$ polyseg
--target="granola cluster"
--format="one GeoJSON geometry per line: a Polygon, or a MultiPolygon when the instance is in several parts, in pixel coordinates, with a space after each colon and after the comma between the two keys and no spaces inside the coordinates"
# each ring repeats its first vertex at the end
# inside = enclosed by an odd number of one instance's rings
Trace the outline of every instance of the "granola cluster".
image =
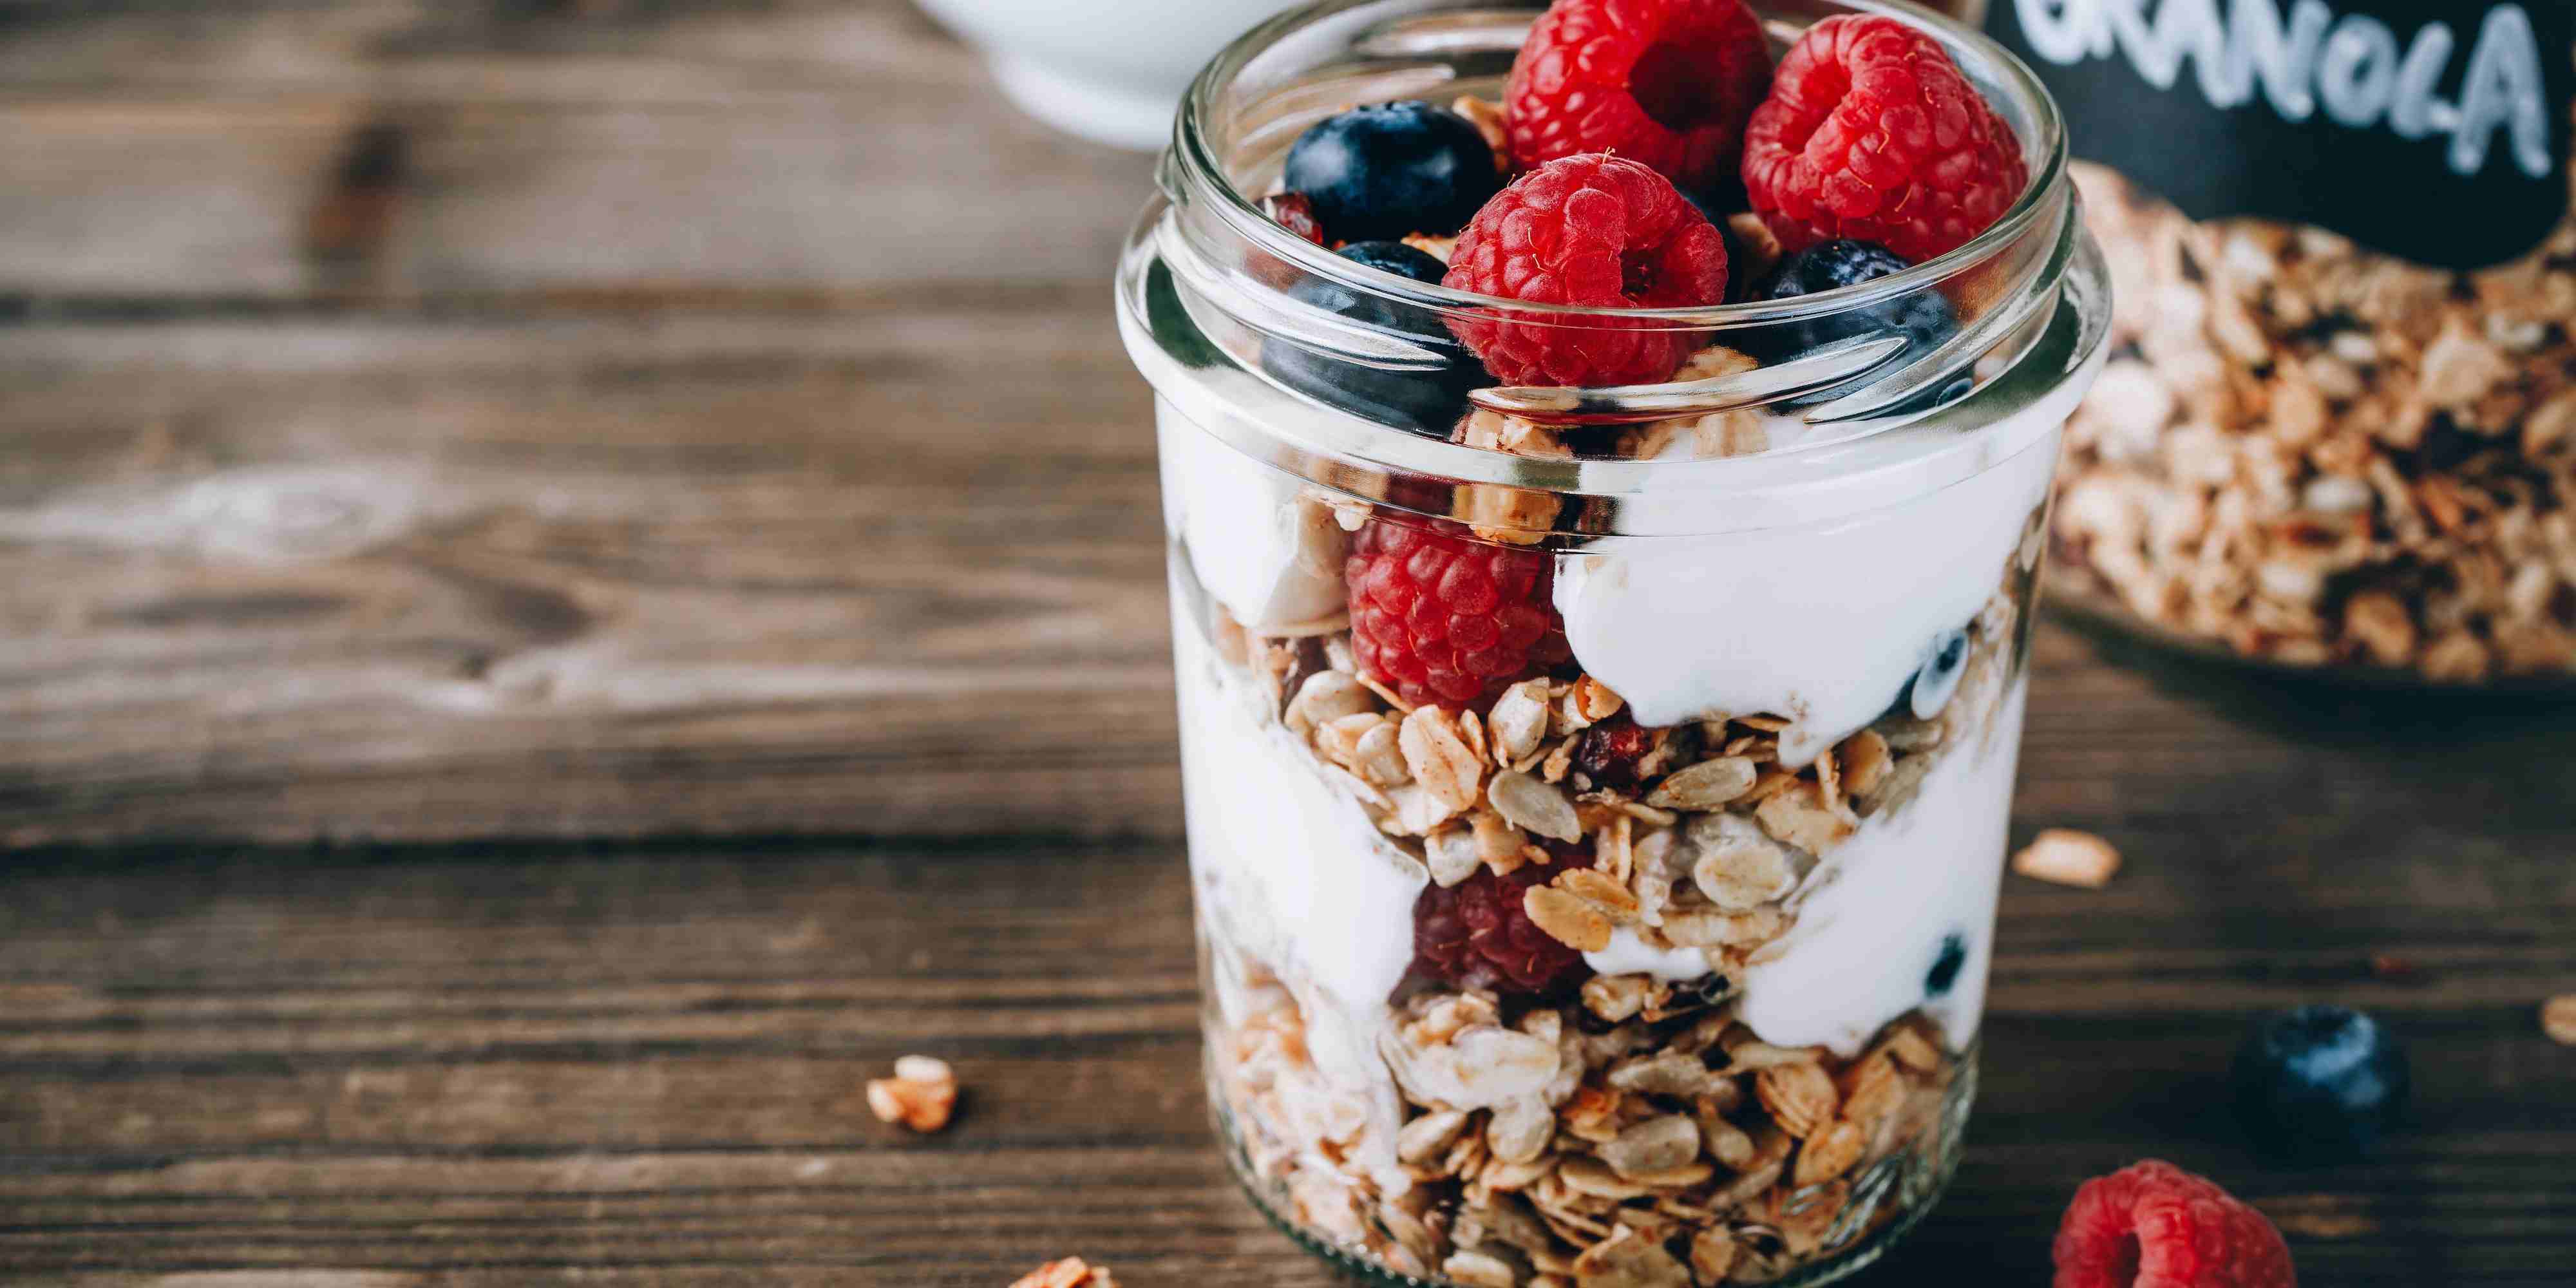
{"type": "Polygon", "coordinates": [[[2099,166],[2077,166],[2092,226],[2110,254],[2117,304],[2114,358],[2068,427],[2055,529],[2059,586],[2169,631],[2219,642],[2241,654],[2293,665],[2387,668],[2455,684],[2576,671],[2576,348],[2576,218],[2524,260],[2471,274],[2435,269],[2371,252],[2329,232],[2253,218],[2195,222],[2099,166]]]}
{"type": "Polygon", "coordinates": [[[1762,1043],[1705,990],[1687,991],[1629,975],[1593,977],[1576,1003],[1532,1005],[1514,1015],[1486,992],[1424,992],[1406,1000],[1387,1044],[1407,1106],[1396,1153],[1413,1186],[1385,1195],[1360,1176],[1305,1165],[1275,1087],[1302,1076],[1302,1020],[1292,1003],[1257,1014],[1224,1038],[1218,1066],[1238,1148],[1295,1219],[1337,1244],[1409,1275],[1436,1274],[1468,1288],[1667,1288],[1765,1282],[1859,1240],[1920,1200],[1953,1136],[1954,1088],[1961,1066],[1920,1015],[1899,1019],[1856,1059],[1762,1043]]]}
{"type": "MultiPolygon", "coordinates": [[[[1279,636],[1251,632],[1213,601],[1197,606],[1216,653],[1330,780],[1434,886],[1551,869],[1521,897],[1527,920],[1566,949],[1682,957],[1705,971],[1598,974],[1536,994],[1452,986],[1416,973],[1386,1008],[1372,1054],[1392,1076],[1394,1178],[1368,1164],[1370,1133],[1385,1129],[1315,1059],[1313,1021],[1274,968],[1212,934],[1226,996],[1209,1056],[1234,1147],[1267,1202],[1318,1237],[1399,1271],[1465,1285],[1636,1288],[1766,1282],[1854,1243],[1916,1205],[1938,1181],[1965,1093],[1962,1060],[1919,1009],[1891,1021],[1856,1057],[1766,1044],[1738,1019],[1738,991],[1748,971],[1782,950],[1808,897],[1839,877],[1835,850],[1872,820],[1904,811],[1942,756],[1981,744],[2010,689],[2042,527],[2032,513],[2019,556],[1968,632],[1956,693],[1928,718],[1900,707],[1796,769],[1780,763],[1787,718],[1764,712],[1657,729],[1638,726],[1610,688],[1579,672],[1519,680],[1482,710],[1411,705],[1358,667],[1346,628],[1330,618],[1279,636]]],[[[1310,492],[1296,503],[1332,512],[1347,503],[1310,492]]]]}

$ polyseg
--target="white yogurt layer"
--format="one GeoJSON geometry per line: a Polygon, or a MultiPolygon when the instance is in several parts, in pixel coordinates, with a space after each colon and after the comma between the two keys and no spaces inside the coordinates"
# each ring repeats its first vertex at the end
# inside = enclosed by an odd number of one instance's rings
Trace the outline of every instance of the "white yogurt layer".
{"type": "Polygon", "coordinates": [[[1790,933],[1766,950],[1744,978],[1739,1016],[1764,1041],[1783,1046],[1826,1045],[1848,1058],[1889,1021],[1921,1005],[1955,1048],[1973,1038],[1981,1016],[2026,693],[2026,681],[2017,678],[1985,726],[1945,749],[1910,801],[1890,814],[1873,817],[1830,853],[1831,879],[1806,900],[1790,933]],[[1926,1002],[1926,980],[1948,936],[1959,935],[1967,951],[1948,993],[1926,1002]]]}
{"type": "Polygon", "coordinates": [[[2052,432],[2007,461],[1939,491],[1865,515],[1824,524],[1644,543],[1614,556],[1574,554],[1559,557],[1554,597],[1582,669],[1622,696],[1640,724],[1659,727],[1711,716],[1775,713],[1795,722],[1781,737],[1782,762],[1802,766],[1888,709],[1940,633],[1966,625],[1997,587],[2030,515],[2043,499],[2055,464],[2057,437],[2052,432]]]}
{"type": "Polygon", "coordinates": [[[1675,982],[1697,979],[1712,973],[1704,950],[1690,947],[1659,948],[1647,943],[1630,927],[1614,927],[1609,947],[1583,954],[1586,964],[1596,973],[1605,975],[1646,974],[1660,981],[1675,982]]]}
{"type": "Polygon", "coordinates": [[[1358,1095],[1365,1122],[1355,1153],[1388,1193],[1401,1193],[1408,1184],[1392,1153],[1400,1113],[1393,1078],[1374,1048],[1378,1031],[1387,1023],[1389,996],[1402,980],[1412,955],[1412,908],[1429,875],[1377,830],[1356,800],[1324,776],[1310,751],[1266,712],[1268,697],[1222,665],[1184,613],[1176,613],[1175,645],[1189,851],[1202,911],[1221,953],[1244,952],[1276,973],[1295,998],[1305,1019],[1305,1042],[1317,1069],[1327,1080],[1358,1095]]]}
{"type": "Polygon", "coordinates": [[[1166,414],[1159,439],[1167,520],[1182,536],[1200,583],[1246,627],[1256,630],[1286,627],[1339,613],[1345,603],[1342,566],[1348,537],[1321,505],[1299,502],[1300,485],[1286,476],[1259,465],[1204,433],[1166,414]]]}

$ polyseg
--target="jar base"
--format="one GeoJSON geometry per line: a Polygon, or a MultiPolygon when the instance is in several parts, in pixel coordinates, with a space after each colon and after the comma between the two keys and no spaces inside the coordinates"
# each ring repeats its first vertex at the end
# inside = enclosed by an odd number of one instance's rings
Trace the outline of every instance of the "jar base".
{"type": "MultiPolygon", "coordinates": [[[[1904,1151],[1886,1158],[1863,1179],[1869,1206],[1894,1200],[1903,1206],[1874,1230],[1831,1255],[1797,1267],[1778,1278],[1759,1282],[1767,1288],[1814,1288],[1841,1281],[1878,1262],[1928,1214],[1945,1195],[1961,1160],[1964,1132],[1975,1094],[1978,1074],[1977,1044],[1959,1057],[1958,1071],[1944,1097],[1935,1139],[1928,1151],[1904,1151]]],[[[1333,1268],[1345,1280],[1375,1288],[1464,1288],[1441,1276],[1422,1277],[1400,1272],[1316,1236],[1285,1213],[1252,1162],[1218,1082],[1211,1076],[1209,1087],[1210,1120],[1231,1174],[1248,1202],[1273,1228],[1333,1268]]]]}

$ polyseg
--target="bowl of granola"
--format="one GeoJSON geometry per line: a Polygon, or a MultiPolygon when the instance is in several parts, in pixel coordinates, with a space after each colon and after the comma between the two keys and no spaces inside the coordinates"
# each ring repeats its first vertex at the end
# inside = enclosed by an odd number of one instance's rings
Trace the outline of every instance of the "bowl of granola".
{"type": "Polygon", "coordinates": [[[1155,391],[1211,1108],[1222,1147],[1256,1206],[1309,1249],[1378,1282],[1444,1285],[1822,1283],[1867,1265],[1930,1208],[1954,1171],[1973,1094],[2046,511],[2062,428],[2108,350],[2107,272],[2077,216],[2058,119],[2026,69],[1978,34],[1905,4],[1710,0],[1511,7],[1423,0],[1344,0],[1287,14],[1245,36],[1201,74],[1117,275],[1121,334],[1155,391]]]}
{"type": "Polygon", "coordinates": [[[2117,280],[2113,359],[2070,426],[2052,540],[2051,602],[2191,652],[2381,685],[2562,690],[2576,680],[2576,246],[2564,137],[2576,84],[2562,74],[2576,29],[2566,7],[2493,4],[2436,7],[2367,0],[2296,14],[2268,42],[2250,38],[2271,0],[2247,0],[2243,23],[2182,11],[2170,48],[2200,49],[2198,76],[2177,76],[2127,28],[2098,27],[2099,7],[1998,6],[1997,33],[2024,51],[2066,108],[2088,218],[2117,280]]]}
{"type": "Polygon", "coordinates": [[[2369,250],[2328,231],[2263,219],[2196,221],[2110,170],[2077,164],[2090,219],[2119,277],[2116,357],[2071,425],[2053,534],[2052,602],[2185,651],[2375,685],[2576,689],[2576,303],[2576,221],[2523,261],[2476,272],[2445,271],[2369,250]]]}

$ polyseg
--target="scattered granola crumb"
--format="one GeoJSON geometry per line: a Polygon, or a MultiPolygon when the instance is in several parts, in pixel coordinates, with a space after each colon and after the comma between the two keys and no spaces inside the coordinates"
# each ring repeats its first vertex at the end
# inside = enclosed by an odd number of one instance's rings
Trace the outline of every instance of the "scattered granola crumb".
{"type": "Polygon", "coordinates": [[[928,1056],[907,1054],[894,1063],[895,1077],[868,1080],[865,1090],[870,1109],[882,1122],[899,1123],[916,1132],[929,1133],[943,1129],[949,1121],[957,1098],[957,1083],[953,1072],[946,1062],[928,1056]]]}
{"type": "Polygon", "coordinates": [[[1015,1281],[1010,1288],[1117,1288],[1108,1268],[1091,1266],[1080,1257],[1068,1257],[1044,1265],[1015,1281]]]}
{"type": "Polygon", "coordinates": [[[2104,886],[2121,865],[2118,851],[2099,836],[2076,829],[2043,829],[2028,846],[2014,856],[2011,866],[2016,873],[2044,881],[2097,889],[2104,886]]]}
{"type": "Polygon", "coordinates": [[[2563,1045],[2576,1046],[2576,992],[2551,997],[2541,1006],[2540,1015],[2543,1030],[2552,1040],[2563,1045]]]}
{"type": "Polygon", "coordinates": [[[2331,1194],[2291,1194],[2267,1197],[2253,1204],[2284,1233],[2315,1239],[2340,1239],[2375,1233],[2380,1224],[2363,1209],[2362,1201],[2354,1196],[2331,1194]]]}

